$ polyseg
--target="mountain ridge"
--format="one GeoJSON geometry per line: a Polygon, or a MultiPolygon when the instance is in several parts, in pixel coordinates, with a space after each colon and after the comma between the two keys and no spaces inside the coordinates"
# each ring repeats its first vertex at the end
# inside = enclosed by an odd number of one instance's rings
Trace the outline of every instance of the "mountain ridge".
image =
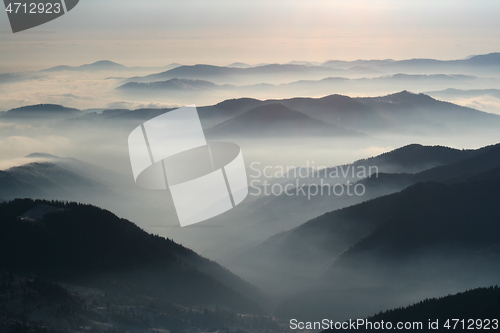
{"type": "Polygon", "coordinates": [[[251,311],[261,311],[253,300],[263,296],[257,289],[217,264],[199,256],[194,252],[170,240],[147,233],[131,222],[119,218],[110,212],[90,205],[26,199],[18,199],[0,205],[2,237],[0,261],[3,266],[11,269],[28,271],[52,280],[63,281],[97,287],[104,287],[118,290],[149,295],[155,295],[174,301],[187,302],[213,302],[251,311]],[[24,212],[40,204],[44,204],[64,209],[60,212],[45,215],[42,221],[35,224],[21,223],[15,219],[24,212]],[[154,288],[162,286],[162,290],[154,288]],[[117,284],[113,280],[122,282],[117,284]]]}

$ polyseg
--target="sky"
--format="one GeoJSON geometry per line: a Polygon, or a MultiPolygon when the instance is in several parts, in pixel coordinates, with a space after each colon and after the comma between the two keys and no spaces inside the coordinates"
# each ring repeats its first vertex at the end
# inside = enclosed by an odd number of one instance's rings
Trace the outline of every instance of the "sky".
{"type": "Polygon", "coordinates": [[[78,6],[60,18],[38,27],[15,34],[11,32],[6,13],[0,13],[0,73],[22,70],[33,70],[58,65],[77,65],[107,59],[131,66],[162,66],[175,62],[185,64],[207,63],[225,66],[233,62],[260,63],[285,63],[293,60],[320,61],[329,60],[434,58],[439,59],[458,59],[473,55],[500,51],[500,0],[442,0],[438,1],[388,0],[377,1],[289,0],[225,0],[81,0],[78,6]]]}

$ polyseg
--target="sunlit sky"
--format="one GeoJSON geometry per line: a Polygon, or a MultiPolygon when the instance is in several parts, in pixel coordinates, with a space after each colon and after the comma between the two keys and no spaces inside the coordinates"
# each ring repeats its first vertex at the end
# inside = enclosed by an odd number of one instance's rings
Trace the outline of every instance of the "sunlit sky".
{"type": "Polygon", "coordinates": [[[0,72],[29,69],[38,69],[56,65],[78,65],[104,59],[108,59],[130,66],[161,66],[176,62],[186,64],[205,63],[225,65],[238,61],[254,64],[261,63],[288,62],[293,60],[322,61],[333,59],[351,60],[360,59],[396,59],[417,58],[458,59],[474,54],[481,54],[500,51],[500,0],[494,0],[410,0],[359,1],[289,0],[175,0],[81,0],[77,7],[59,19],[24,32],[12,34],[6,13],[0,13],[0,72]]]}

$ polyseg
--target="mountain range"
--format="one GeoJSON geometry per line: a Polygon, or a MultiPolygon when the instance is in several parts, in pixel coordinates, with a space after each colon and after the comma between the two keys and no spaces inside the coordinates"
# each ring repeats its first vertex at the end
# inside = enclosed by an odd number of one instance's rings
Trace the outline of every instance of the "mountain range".
{"type": "Polygon", "coordinates": [[[256,83],[266,82],[262,78],[268,78],[274,81],[296,77],[301,74],[300,79],[312,78],[321,79],[332,75],[327,73],[340,73],[344,74],[348,71],[361,73],[366,72],[392,74],[404,73],[411,74],[454,74],[459,73],[470,74],[474,73],[489,74],[497,74],[500,69],[500,53],[490,53],[490,54],[474,56],[468,59],[443,61],[431,59],[414,59],[397,61],[387,60],[328,61],[319,66],[306,63],[276,64],[269,64],[254,66],[231,66],[225,67],[199,64],[191,66],[182,66],[163,72],[142,77],[134,77],[127,80],[127,82],[148,82],[163,81],[171,79],[190,79],[209,80],[219,84],[221,80],[238,82],[245,78],[260,76],[262,81],[256,83]]]}
{"type": "Polygon", "coordinates": [[[300,112],[292,110],[281,104],[277,103],[259,106],[249,110],[242,114],[214,126],[207,130],[206,133],[208,139],[213,139],[238,136],[239,137],[245,137],[249,139],[265,137],[273,137],[286,138],[291,136],[298,137],[359,137],[364,135],[361,133],[346,129],[334,124],[326,123],[312,118],[300,112]]]}
{"type": "Polygon", "coordinates": [[[179,64],[171,64],[167,66],[163,67],[150,67],[152,68],[144,67],[128,67],[109,60],[102,60],[90,64],[86,64],[78,66],[67,66],[63,65],[49,68],[38,71],[47,73],[54,72],[70,71],[79,72],[88,72],[111,71],[120,71],[143,70],[147,69],[152,70],[171,69],[181,65],[179,64]]]}
{"type": "Polygon", "coordinates": [[[227,83],[248,82],[261,83],[269,80],[282,83],[295,79],[307,78],[316,79],[327,77],[332,73],[338,72],[337,70],[325,67],[285,64],[273,64],[246,68],[226,67],[200,64],[190,66],[180,66],[167,71],[142,77],[133,77],[126,80],[126,82],[146,82],[165,81],[171,79],[189,79],[208,80],[219,84],[223,82],[227,83]]]}
{"type": "MultiPolygon", "coordinates": [[[[324,123],[354,131],[372,135],[394,133],[409,135],[456,135],[481,131],[494,135],[500,123],[500,116],[437,100],[423,94],[415,94],[405,91],[393,94],[379,97],[363,97],[353,98],[341,95],[331,95],[320,98],[301,98],[261,100],[245,98],[225,101],[212,106],[198,108],[203,127],[207,129],[234,118],[241,122],[247,121],[258,122],[265,128],[265,119],[242,114],[256,108],[260,114],[267,112],[272,113],[278,104],[321,122],[315,122],[320,133],[320,127],[326,128],[324,123]]],[[[65,119],[69,118],[94,122],[128,120],[138,125],[143,122],[172,109],[107,110],[101,113],[81,113],[77,110],[54,105],[34,105],[11,110],[0,114],[0,118],[26,118],[65,119]]],[[[291,123],[290,130],[300,132],[300,128],[291,123]]],[[[313,127],[313,121],[309,119],[305,128],[313,127]]],[[[228,133],[233,125],[223,131],[226,135],[238,133],[228,133]]]]}
{"type": "Polygon", "coordinates": [[[431,90],[437,90],[445,88],[452,89],[474,89],[500,88],[500,81],[496,78],[486,78],[469,75],[445,74],[404,74],[398,73],[389,75],[357,78],[350,78],[335,76],[328,76],[317,79],[306,79],[278,84],[265,83],[262,81],[255,84],[238,84],[231,79],[221,81],[212,77],[183,75],[178,74],[179,77],[166,78],[156,77],[159,81],[152,81],[140,82],[147,79],[135,78],[117,88],[123,97],[132,98],[142,98],[146,97],[158,99],[172,98],[172,97],[188,99],[194,97],[207,96],[216,94],[233,96],[253,96],[259,98],[268,98],[268,96],[315,96],[328,94],[334,91],[342,94],[384,94],[395,91],[404,87],[408,90],[420,92],[431,90]]]}
{"type": "Polygon", "coordinates": [[[332,60],[326,62],[322,65],[334,68],[349,68],[353,66],[362,66],[375,68],[385,72],[424,73],[467,73],[481,71],[485,74],[497,74],[500,69],[500,53],[490,53],[488,54],[472,56],[465,59],[453,60],[420,59],[396,60],[389,59],[385,60],[370,60],[342,61],[332,60]]]}
{"type": "MultiPolygon", "coordinates": [[[[146,233],[134,224],[107,211],[89,205],[25,199],[0,204],[0,266],[3,272],[10,273],[11,284],[16,284],[13,274],[20,274],[27,285],[32,287],[34,283],[43,284],[57,291],[55,284],[65,284],[63,296],[70,290],[77,290],[79,295],[87,287],[114,296],[114,307],[127,306],[128,299],[135,299],[134,309],[144,313],[149,312],[149,325],[142,322],[141,327],[164,327],[173,321],[186,328],[194,324],[187,321],[187,312],[180,310],[186,306],[195,309],[212,309],[216,306],[238,312],[259,314],[263,311],[259,304],[265,304],[265,298],[259,290],[219,265],[168,239],[146,233]],[[20,220],[18,216],[42,205],[59,208],[58,212],[45,214],[41,220],[31,221],[20,220]],[[163,315],[172,318],[166,322],[161,320],[161,309],[167,309],[163,315]],[[139,305],[146,300],[145,306],[139,305]]],[[[104,319],[88,312],[82,315],[87,321],[94,316],[95,324],[104,319]]],[[[5,317],[12,305],[2,311],[1,323],[5,323],[5,317]]],[[[26,315],[36,311],[24,309],[24,321],[32,317],[26,315]]],[[[53,315],[65,319],[69,314],[62,312],[53,315]]],[[[90,295],[83,293],[80,300],[88,299],[90,295]]],[[[121,321],[111,320],[110,325],[116,325],[121,321]]],[[[50,317],[44,318],[38,322],[51,321],[50,317]]],[[[50,298],[58,295],[52,291],[50,298]]],[[[16,320],[16,315],[11,315],[12,320],[16,320]]]]}
{"type": "MultiPolygon", "coordinates": [[[[342,320],[353,314],[354,307],[367,315],[374,309],[401,305],[424,294],[444,292],[443,281],[448,281],[447,290],[456,292],[477,284],[493,284],[497,273],[490,250],[496,248],[500,238],[498,202],[499,198],[500,174],[499,146],[495,145],[475,152],[468,152],[470,157],[445,165],[429,169],[413,175],[419,181],[400,192],[384,196],[322,215],[292,230],[275,235],[263,243],[240,255],[232,262],[245,262],[244,269],[248,271],[267,271],[274,280],[252,280],[263,287],[268,283],[275,286],[281,281],[280,289],[296,290],[309,285],[311,289],[300,293],[282,302],[276,311],[281,316],[321,317],[335,311],[342,320]],[[335,300],[349,298],[349,302],[340,303],[335,300]],[[367,306],[360,307],[361,299],[367,306]]],[[[385,183],[383,177],[378,182],[385,183]]]]}
{"type": "Polygon", "coordinates": [[[50,200],[64,200],[90,203],[111,210],[129,219],[139,220],[143,227],[156,221],[155,224],[176,223],[177,218],[173,204],[169,204],[170,200],[168,193],[164,196],[158,197],[155,192],[145,191],[137,188],[132,177],[73,158],[65,158],[43,153],[33,153],[19,161],[20,165],[0,171],[0,197],[4,201],[19,198],[32,198],[50,200]],[[147,204],[149,208],[148,220],[144,221],[142,211],[147,204]]]}
{"type": "MultiPolygon", "coordinates": [[[[367,165],[381,163],[384,172],[380,178],[370,178],[362,181],[368,189],[387,186],[402,178],[401,192],[383,196],[383,192],[377,192],[378,198],[322,215],[296,228],[276,235],[247,251],[234,251],[235,256],[230,265],[233,270],[268,291],[271,286],[280,301],[274,313],[280,317],[312,318],[327,316],[344,320],[355,313],[364,316],[381,309],[406,305],[423,298],[455,292],[476,286],[493,284],[498,273],[494,261],[498,256],[499,229],[496,223],[500,218],[496,203],[499,199],[500,177],[499,145],[485,147],[477,150],[459,150],[436,146],[410,145],[373,158],[357,161],[353,165],[367,165]],[[335,300],[346,299],[341,305],[335,300]]],[[[40,227],[39,223],[4,224],[9,230],[0,234],[22,234],[25,239],[2,240],[2,244],[14,249],[11,260],[4,249],[0,252],[10,268],[13,263],[23,264],[15,269],[33,271],[36,275],[57,283],[62,282],[128,294],[128,291],[114,289],[108,277],[96,280],[82,273],[80,265],[84,265],[86,273],[105,270],[111,280],[145,297],[150,297],[150,290],[138,287],[135,278],[153,287],[161,282],[148,279],[156,273],[169,274],[148,264],[149,260],[137,259],[135,254],[123,250],[125,257],[122,261],[113,256],[103,258],[102,265],[92,258],[98,254],[113,253],[103,242],[113,238],[120,239],[134,236],[136,232],[122,232],[106,224],[119,225],[120,220],[110,213],[94,207],[43,201],[20,200],[0,205],[0,213],[9,221],[41,204],[59,207],[62,211],[44,218],[44,232],[28,230],[40,227]],[[76,247],[89,250],[90,242],[84,239],[93,229],[105,232],[102,237],[93,238],[97,253],[90,249],[89,260],[69,264],[66,257],[48,262],[38,256],[58,259],[58,255],[42,252],[33,258],[25,257],[32,252],[19,250],[16,246],[38,247],[51,251],[65,252],[58,249],[68,246],[63,240],[69,237],[82,237],[71,242],[74,246],[66,255],[86,258],[76,247]],[[60,229],[72,220],[79,233],[67,234],[72,230],[60,229]],[[123,265],[131,264],[136,271],[126,275],[122,274],[123,265]],[[54,247],[49,247],[43,237],[49,237],[54,247]],[[146,276],[141,273],[143,262],[148,270],[146,276]]],[[[250,311],[245,303],[255,291],[240,292],[247,300],[233,300],[226,292],[216,291],[227,303],[220,304],[238,311],[250,311]]],[[[303,209],[304,203],[294,202],[282,203],[275,201],[248,209],[266,215],[266,207],[281,205],[283,209],[303,209]]],[[[195,265],[203,260],[195,256],[192,262],[176,253],[177,258],[195,265]]],[[[43,154],[34,154],[29,158],[59,158],[43,154]]],[[[31,164],[27,166],[41,171],[46,165],[31,164]]],[[[58,177],[65,178],[64,173],[56,169],[58,177]]],[[[317,209],[312,203],[308,203],[308,210],[317,209]]],[[[209,266],[220,274],[219,266],[209,266]]],[[[168,297],[176,297],[181,295],[171,292],[168,297]]],[[[143,244],[138,239],[132,243],[143,244]]],[[[24,172],[16,171],[23,178],[24,172]]],[[[27,183],[33,183],[28,176],[27,183]]],[[[242,286],[236,284],[235,290],[242,286]]],[[[251,299],[262,303],[266,301],[251,299]]]]}

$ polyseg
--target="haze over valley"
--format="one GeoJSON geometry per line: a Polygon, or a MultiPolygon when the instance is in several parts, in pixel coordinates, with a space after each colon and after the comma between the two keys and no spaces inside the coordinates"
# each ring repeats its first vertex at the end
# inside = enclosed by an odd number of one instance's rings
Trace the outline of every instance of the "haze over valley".
{"type": "MultiPolygon", "coordinates": [[[[466,299],[481,294],[488,309],[496,309],[489,299],[497,293],[500,234],[498,203],[500,199],[500,52],[453,60],[411,59],[299,61],[277,64],[182,65],[178,63],[155,67],[122,65],[108,60],[74,66],[62,65],[35,70],[0,74],[0,283],[1,304],[0,329],[11,330],[22,324],[76,333],[83,325],[96,332],[122,331],[127,332],[285,332],[290,318],[305,320],[367,318],[387,309],[406,307],[395,312],[402,318],[414,316],[415,307],[450,301],[446,296],[466,299]],[[133,180],[128,138],[131,132],[149,120],[194,103],[208,144],[227,141],[241,147],[249,188],[247,199],[226,213],[181,229],[171,191],[141,189],[133,180]]],[[[376,315],[389,318],[393,311],[376,315]]]]}

